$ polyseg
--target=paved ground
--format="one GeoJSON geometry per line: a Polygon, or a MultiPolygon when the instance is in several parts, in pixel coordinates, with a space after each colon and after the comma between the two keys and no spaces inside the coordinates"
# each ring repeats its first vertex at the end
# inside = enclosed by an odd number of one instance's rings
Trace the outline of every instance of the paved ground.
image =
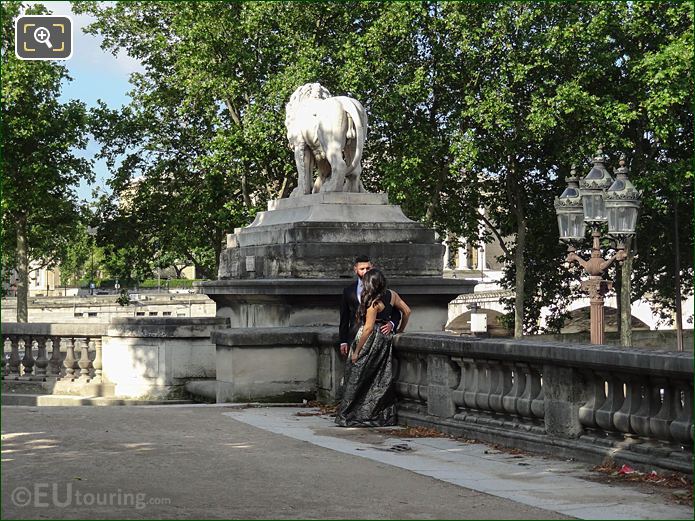
{"type": "Polygon", "coordinates": [[[578,477],[581,469],[575,464],[528,457],[519,458],[484,447],[440,438],[407,440],[365,429],[339,429],[326,416],[296,416],[308,410],[291,408],[239,409],[231,407],[182,405],[159,407],[2,407],[2,519],[115,518],[293,518],[456,519],[564,519],[570,517],[595,518],[595,513],[602,513],[601,519],[691,519],[692,510],[626,488],[597,485],[578,477]]]}

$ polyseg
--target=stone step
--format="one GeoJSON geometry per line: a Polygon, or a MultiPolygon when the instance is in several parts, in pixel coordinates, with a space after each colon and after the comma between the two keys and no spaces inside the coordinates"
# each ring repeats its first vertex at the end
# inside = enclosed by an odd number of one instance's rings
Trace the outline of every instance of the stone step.
{"type": "Polygon", "coordinates": [[[64,379],[58,380],[49,378],[45,381],[20,379],[20,380],[6,378],[2,380],[2,394],[25,394],[50,395],[65,395],[89,397],[113,397],[115,393],[115,388],[114,384],[105,382],[98,383],[94,382],[82,382],[78,380],[73,381],[64,379]]]}
{"type": "Polygon", "coordinates": [[[86,396],[64,395],[30,394],[15,393],[11,394],[2,393],[2,406],[91,406],[146,405],[172,405],[191,404],[196,403],[191,400],[143,400],[112,397],[86,396]]]}

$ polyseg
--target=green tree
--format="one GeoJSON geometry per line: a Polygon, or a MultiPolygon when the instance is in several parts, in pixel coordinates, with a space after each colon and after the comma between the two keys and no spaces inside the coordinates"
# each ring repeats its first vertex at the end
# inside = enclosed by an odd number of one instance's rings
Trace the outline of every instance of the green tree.
{"type": "MultiPolygon", "coordinates": [[[[626,148],[633,151],[630,177],[638,187],[644,190],[642,211],[638,223],[638,231],[634,246],[637,253],[631,270],[624,270],[622,281],[630,302],[644,297],[670,320],[671,312],[676,311],[677,330],[683,329],[680,322],[682,294],[693,294],[693,166],[692,162],[693,140],[693,3],[670,2],[666,3],[633,3],[627,9],[621,25],[622,34],[616,39],[620,46],[618,63],[621,81],[614,85],[634,110],[634,117],[625,127],[626,148]]],[[[629,303],[626,297],[624,307],[629,303]]]]}
{"type": "MultiPolygon", "coordinates": [[[[370,117],[370,133],[365,152],[365,185],[372,190],[384,190],[412,216],[434,226],[442,236],[451,232],[472,242],[498,240],[508,264],[504,283],[514,289],[515,335],[537,331],[540,308],[549,305],[554,315],[550,327],[558,328],[579,270],[567,272],[561,267],[564,252],[557,240],[552,200],[562,189],[571,163],[580,162],[579,175],[600,143],[611,153],[611,166],[621,148],[632,156],[632,179],[639,188],[651,188],[639,226],[634,273],[626,265],[623,285],[628,296],[650,295],[667,306],[676,301],[677,287],[689,288],[691,276],[676,284],[668,252],[651,253],[657,245],[672,242],[674,217],[679,216],[681,244],[693,244],[688,217],[692,212],[692,170],[688,162],[692,144],[692,8],[689,4],[605,2],[561,3],[392,3],[384,2],[305,4],[289,2],[197,3],[130,2],[107,5],[85,3],[79,8],[98,17],[91,30],[104,36],[105,49],[126,51],[143,62],[146,72],[133,76],[133,104],[118,113],[101,109],[99,135],[113,170],[114,197],[102,206],[111,249],[126,269],[144,269],[156,255],[187,259],[208,277],[213,276],[225,233],[245,224],[267,199],[287,195],[295,180],[293,162],[285,141],[284,105],[297,85],[318,80],[333,92],[353,96],[364,102],[370,117]],[[481,236],[480,223],[489,226],[481,236]]],[[[692,247],[680,256],[680,270],[691,274],[692,247]]]]}
{"type": "Polygon", "coordinates": [[[320,81],[330,88],[335,86],[335,76],[325,62],[334,57],[350,31],[349,6],[338,4],[301,6],[283,3],[199,3],[132,2],[107,5],[80,3],[76,9],[94,14],[98,20],[89,30],[103,35],[105,49],[123,49],[143,62],[146,72],[133,75],[133,103],[118,114],[103,108],[99,111],[100,126],[96,132],[104,147],[102,153],[116,173],[110,182],[114,196],[101,210],[111,230],[127,226],[128,234],[112,234],[114,251],[128,249],[137,257],[153,258],[155,244],[164,249],[158,254],[170,254],[193,264],[204,277],[215,277],[225,234],[248,223],[254,214],[269,199],[288,194],[295,177],[293,161],[286,144],[283,107],[295,87],[309,81],[320,81]],[[131,247],[135,235],[137,247],[131,247]]]}
{"type": "MultiPolygon", "coordinates": [[[[61,83],[70,79],[64,66],[48,61],[20,61],[14,53],[14,20],[21,10],[20,2],[2,2],[2,119],[0,126],[2,132],[3,182],[2,192],[3,262],[12,262],[17,269],[17,322],[27,322],[28,268],[30,259],[41,260],[48,266],[55,264],[64,252],[80,218],[79,204],[75,192],[76,186],[81,179],[92,180],[91,161],[76,156],[75,151],[85,147],[87,142],[88,116],[84,104],[77,101],[59,102],[61,83]]],[[[46,13],[43,6],[39,4],[26,11],[30,14],[46,13]]]]}

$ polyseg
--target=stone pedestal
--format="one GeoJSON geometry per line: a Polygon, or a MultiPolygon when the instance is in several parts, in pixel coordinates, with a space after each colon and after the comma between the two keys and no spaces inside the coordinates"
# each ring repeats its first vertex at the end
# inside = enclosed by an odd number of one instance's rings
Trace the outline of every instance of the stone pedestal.
{"type": "MultiPolygon", "coordinates": [[[[216,302],[216,316],[226,318],[235,334],[218,336],[217,350],[218,402],[233,399],[264,400],[263,388],[276,399],[278,395],[291,395],[292,388],[269,385],[279,377],[270,368],[258,363],[260,353],[271,347],[283,347],[282,356],[276,359],[269,354],[268,363],[274,359],[292,365],[286,358],[304,353],[303,364],[312,359],[310,371],[318,372],[318,360],[329,360],[325,353],[308,358],[302,349],[279,346],[235,346],[242,328],[281,328],[290,333],[310,326],[326,332],[337,332],[339,321],[339,305],[344,288],[354,281],[353,262],[357,255],[368,255],[374,264],[385,272],[389,287],[399,293],[413,310],[407,331],[442,331],[447,320],[447,304],[459,295],[472,291],[475,282],[442,278],[444,246],[436,240],[435,231],[406,217],[398,206],[388,204],[387,194],[343,193],[320,193],[269,202],[267,211],[259,213],[251,224],[228,235],[226,249],[221,253],[218,280],[201,283],[197,288],[216,302]],[[244,380],[237,372],[243,367],[244,380]]],[[[298,390],[306,393],[306,378],[298,390]]],[[[288,375],[287,381],[299,381],[297,376],[288,375]]],[[[321,370],[339,371],[336,367],[321,370]]]]}
{"type": "Polygon", "coordinates": [[[386,194],[342,193],[322,193],[273,201],[268,204],[269,210],[258,214],[252,224],[228,235],[226,248],[220,256],[219,279],[266,279],[287,278],[312,279],[352,277],[352,265],[355,257],[360,254],[368,255],[389,276],[441,276],[444,247],[436,240],[434,230],[407,218],[398,206],[388,204],[386,194]]]}

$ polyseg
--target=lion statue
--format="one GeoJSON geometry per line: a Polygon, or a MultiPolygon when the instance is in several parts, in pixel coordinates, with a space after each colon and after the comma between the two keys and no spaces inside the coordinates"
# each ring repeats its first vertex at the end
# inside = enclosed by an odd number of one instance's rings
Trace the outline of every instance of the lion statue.
{"type": "Polygon", "coordinates": [[[289,197],[293,197],[322,192],[366,192],[360,179],[362,169],[361,161],[367,127],[367,115],[361,103],[353,98],[342,96],[332,97],[327,89],[317,83],[308,83],[296,89],[287,104],[285,124],[290,148],[294,151],[295,160],[298,174],[298,186],[289,197]],[[315,168],[318,172],[316,179],[312,178],[315,168]]]}

